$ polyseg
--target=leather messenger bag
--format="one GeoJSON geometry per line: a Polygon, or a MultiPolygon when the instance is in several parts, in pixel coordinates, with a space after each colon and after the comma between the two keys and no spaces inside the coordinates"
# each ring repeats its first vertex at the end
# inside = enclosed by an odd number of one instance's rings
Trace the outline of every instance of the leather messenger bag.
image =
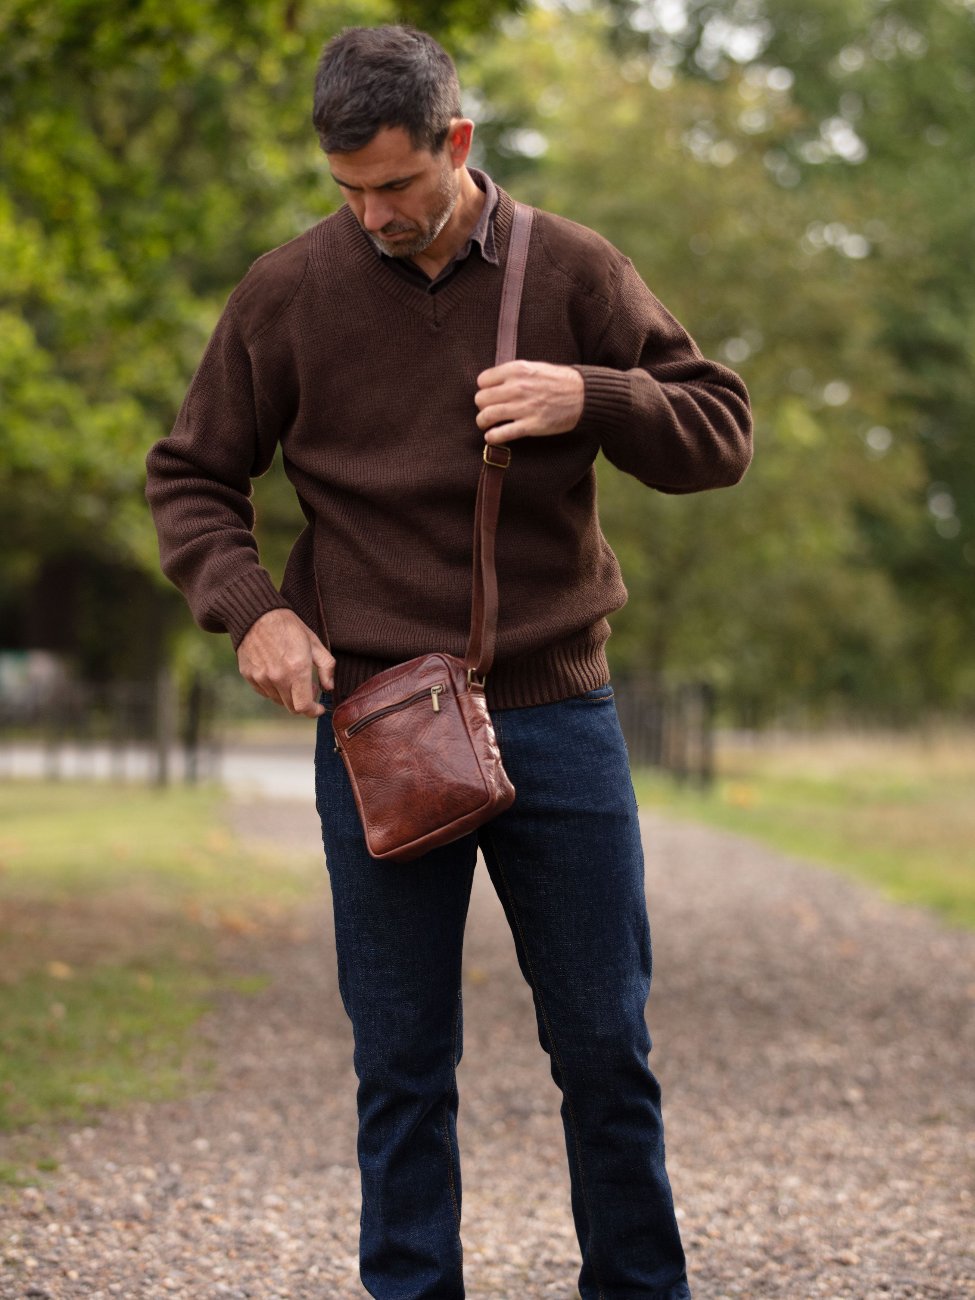
{"type": "MultiPolygon", "coordinates": [[[[475,507],[471,628],[465,658],[432,651],[371,676],[334,709],[333,717],[335,745],[347,769],[370,855],[378,859],[408,861],[463,836],[511,806],[516,790],[505,772],[485,697],[485,680],[494,659],[498,610],[494,547],[503,477],[512,457],[509,446],[485,445],[475,507]]],[[[531,226],[531,209],[516,203],[504,275],[495,364],[515,359],[518,320],[531,226]]]]}

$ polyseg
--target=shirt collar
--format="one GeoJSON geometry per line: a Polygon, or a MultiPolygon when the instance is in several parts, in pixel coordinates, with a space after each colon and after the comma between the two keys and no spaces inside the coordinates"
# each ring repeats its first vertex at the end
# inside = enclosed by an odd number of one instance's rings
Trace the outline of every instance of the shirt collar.
{"type": "Polygon", "coordinates": [[[467,259],[476,244],[484,261],[500,267],[495,238],[495,220],[499,198],[498,189],[489,175],[470,166],[468,170],[475,184],[485,193],[485,199],[477,221],[466,242],[434,280],[410,259],[393,257],[384,253],[370,240],[371,245],[380,259],[408,278],[417,280],[431,289],[452,275],[460,263],[467,259]]]}
{"type": "Polygon", "coordinates": [[[498,190],[490,176],[478,169],[469,166],[468,171],[477,186],[485,192],[485,199],[477,222],[468,240],[453,260],[460,261],[468,256],[474,243],[478,243],[483,259],[494,265],[500,264],[495,241],[495,217],[498,204],[498,190]]]}

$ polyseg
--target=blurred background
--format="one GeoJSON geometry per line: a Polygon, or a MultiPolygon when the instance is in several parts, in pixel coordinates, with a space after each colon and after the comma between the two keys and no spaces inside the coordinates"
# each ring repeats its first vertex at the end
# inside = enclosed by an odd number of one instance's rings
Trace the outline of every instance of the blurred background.
{"type": "MultiPolygon", "coordinates": [[[[964,0],[788,0],[656,0],[652,3],[539,3],[515,13],[475,0],[390,7],[377,3],[6,3],[0,78],[0,456],[0,643],[5,701],[57,670],[79,683],[150,682],[168,665],[181,686],[195,669],[212,678],[237,671],[227,638],[197,633],[178,594],[159,576],[154,532],[142,497],[145,450],[168,431],[222,304],[254,258],[313,224],[339,203],[309,120],[313,68],[322,40],[344,25],[408,16],[455,50],[477,134],[477,161],[516,195],[597,228],[633,258],[644,278],[709,354],[738,369],[750,386],[756,417],[756,461],[739,489],[685,498],[656,497],[612,471],[600,472],[604,527],[622,560],[631,597],[610,642],[616,673],[712,683],[726,723],[751,726],[836,719],[899,725],[971,715],[975,699],[975,443],[971,437],[975,319],[973,164],[975,148],[975,20],[964,0]]],[[[279,466],[256,487],[262,553],[277,576],[302,517],[279,466]]]]}
{"type": "MultiPolygon", "coordinates": [[[[735,490],[667,498],[599,464],[601,515],[631,593],[608,645],[641,801],[730,827],[863,876],[965,924],[975,924],[975,599],[975,258],[975,8],[970,0],[540,0],[533,4],[213,0],[8,0],[0,12],[0,804],[0,898],[4,899],[8,974],[45,955],[46,989],[84,965],[84,953],[52,952],[45,900],[119,897],[141,871],[176,918],[249,932],[268,902],[264,859],[251,862],[256,912],[220,893],[243,853],[219,825],[214,784],[311,798],[310,723],[286,717],[240,682],[228,638],[203,634],[159,572],[155,535],[143,498],[145,451],[169,430],[223,303],[255,257],[310,227],[339,203],[309,120],[314,64],[322,42],[345,25],[407,19],[435,34],[456,56],[476,134],[475,160],[516,196],[596,228],[622,249],[702,348],[744,376],[755,408],[755,463],[735,490]]],[[[261,553],[276,579],[303,520],[279,462],[255,487],[261,553]]],[[[8,1086],[22,1117],[30,1111],[23,1087],[8,1086]]]]}
{"type": "MultiPolygon", "coordinates": [[[[535,4],[515,14],[477,0],[412,5],[291,3],[86,4],[31,2],[4,6],[0,199],[1,690],[8,713],[63,678],[80,684],[151,683],[168,666],[183,690],[195,671],[212,680],[237,671],[227,638],[201,635],[158,571],[155,537],[142,495],[146,448],[168,431],[225,297],[256,256],[313,224],[338,203],[308,118],[313,67],[322,40],[343,25],[405,16],[435,33],[457,53],[468,110],[478,123],[476,161],[518,196],[598,228],[624,251],[707,353],[740,370],[752,393],[756,419],[756,462],[737,490],[668,500],[600,466],[604,526],[624,565],[631,601],[615,620],[612,667],[619,674],[712,684],[724,722],[745,726],[837,720],[902,725],[970,716],[975,700],[975,450],[970,436],[975,345],[972,166],[975,149],[975,21],[964,0],[834,3],[830,0],[535,4]]],[[[277,576],[302,518],[279,464],[256,488],[261,551],[277,576]]]]}

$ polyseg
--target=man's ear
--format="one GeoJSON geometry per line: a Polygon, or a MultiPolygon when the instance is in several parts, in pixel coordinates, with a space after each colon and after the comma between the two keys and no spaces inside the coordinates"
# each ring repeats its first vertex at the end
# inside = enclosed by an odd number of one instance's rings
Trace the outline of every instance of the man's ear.
{"type": "Polygon", "coordinates": [[[467,119],[453,119],[450,125],[447,138],[447,146],[453,167],[457,170],[465,164],[470,153],[471,149],[474,126],[473,120],[467,119]]]}

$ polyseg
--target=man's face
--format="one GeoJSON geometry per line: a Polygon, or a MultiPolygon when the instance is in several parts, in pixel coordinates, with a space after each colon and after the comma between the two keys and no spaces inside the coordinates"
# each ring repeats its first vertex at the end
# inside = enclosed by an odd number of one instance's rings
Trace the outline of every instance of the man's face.
{"type": "Polygon", "coordinates": [[[408,133],[401,127],[388,127],[380,130],[366,146],[356,152],[327,154],[331,173],[360,224],[381,251],[394,257],[409,257],[425,252],[433,243],[449,220],[458,198],[460,183],[459,168],[455,167],[449,140],[438,154],[414,147],[408,133]]]}

